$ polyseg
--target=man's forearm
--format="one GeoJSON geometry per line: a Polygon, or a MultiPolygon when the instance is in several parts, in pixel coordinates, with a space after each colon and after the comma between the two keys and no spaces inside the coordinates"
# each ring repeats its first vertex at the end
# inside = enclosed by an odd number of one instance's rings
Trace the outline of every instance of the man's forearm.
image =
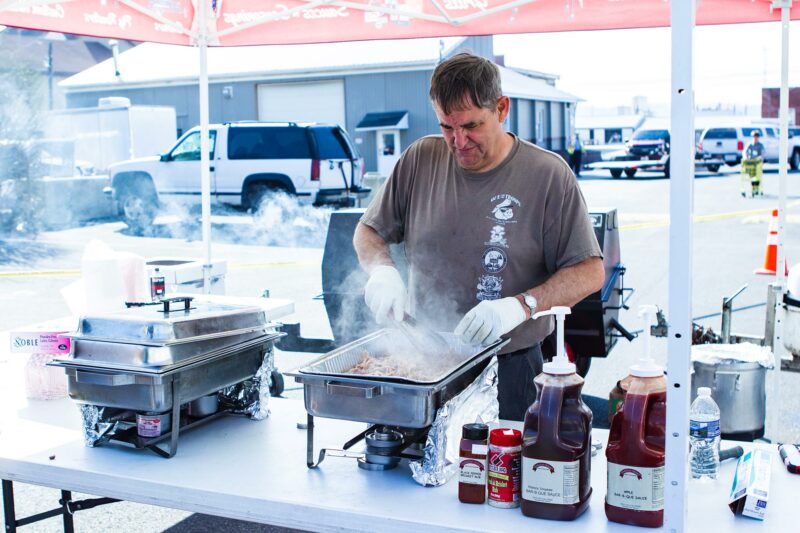
{"type": "Polygon", "coordinates": [[[599,290],[603,287],[605,276],[602,259],[598,257],[592,257],[576,265],[560,269],[543,284],[533,288],[527,291],[537,299],[537,311],[547,310],[554,306],[573,306],[589,295],[599,290]]]}
{"type": "Polygon", "coordinates": [[[385,240],[372,228],[359,222],[354,233],[353,244],[355,249],[360,263],[363,269],[369,274],[374,266],[383,265],[395,266],[389,252],[389,248],[385,240]]]}

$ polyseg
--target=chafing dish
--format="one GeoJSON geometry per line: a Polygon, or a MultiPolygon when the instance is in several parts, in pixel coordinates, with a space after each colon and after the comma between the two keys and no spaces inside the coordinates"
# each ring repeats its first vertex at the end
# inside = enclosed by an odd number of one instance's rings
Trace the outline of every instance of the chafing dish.
{"type": "Polygon", "coordinates": [[[442,369],[423,380],[417,380],[399,377],[359,375],[346,373],[360,361],[365,351],[375,358],[386,354],[390,347],[402,346],[405,340],[400,332],[385,328],[332,351],[289,375],[303,385],[305,405],[307,412],[307,464],[309,468],[316,468],[327,455],[359,458],[359,467],[369,470],[381,470],[395,467],[401,458],[419,458],[412,449],[423,442],[439,408],[473,382],[487,366],[490,360],[508,341],[502,339],[484,347],[463,344],[453,334],[441,333],[451,349],[452,366],[442,369]],[[370,423],[371,427],[344,444],[342,449],[322,448],[316,463],[314,459],[314,416],[370,423]],[[366,453],[355,453],[347,450],[363,439],[367,445],[366,453]]]}
{"type": "Polygon", "coordinates": [[[463,389],[479,375],[492,355],[496,354],[505,342],[501,340],[484,347],[463,344],[452,334],[441,334],[450,345],[454,356],[454,365],[425,381],[394,377],[359,375],[344,373],[360,361],[365,351],[376,356],[386,353],[387,347],[401,345],[403,341],[402,335],[395,330],[384,329],[332,351],[295,372],[288,374],[304,386],[305,407],[309,415],[409,428],[424,428],[432,423],[437,409],[463,389]]]}
{"type": "MultiPolygon", "coordinates": [[[[82,317],[77,332],[71,335],[71,355],[55,359],[51,364],[64,368],[68,378],[68,394],[77,403],[130,412],[127,416],[135,420],[136,413],[162,413],[172,410],[171,421],[181,421],[180,408],[184,404],[253,378],[267,361],[272,369],[273,341],[281,336],[267,320],[264,311],[258,307],[198,302],[184,297],[166,300],[157,306],[148,305],[106,315],[82,317]]],[[[169,456],[174,455],[179,425],[173,423],[172,440],[169,456]]]]}

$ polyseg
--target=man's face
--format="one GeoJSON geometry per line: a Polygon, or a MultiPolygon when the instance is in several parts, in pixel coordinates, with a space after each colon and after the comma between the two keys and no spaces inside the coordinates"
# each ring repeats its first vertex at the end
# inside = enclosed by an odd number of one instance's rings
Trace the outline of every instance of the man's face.
{"type": "Polygon", "coordinates": [[[489,170],[499,164],[503,157],[503,142],[507,134],[501,126],[509,111],[509,97],[503,96],[498,101],[495,109],[480,108],[466,103],[458,109],[451,110],[450,114],[445,114],[438,104],[434,103],[434,110],[438,118],[443,135],[458,164],[466,170],[479,172],[489,170]]]}

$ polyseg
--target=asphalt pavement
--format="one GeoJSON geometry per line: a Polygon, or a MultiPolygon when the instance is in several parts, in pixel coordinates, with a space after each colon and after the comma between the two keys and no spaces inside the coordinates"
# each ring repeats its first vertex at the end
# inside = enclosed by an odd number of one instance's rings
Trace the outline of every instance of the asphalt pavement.
{"type": "MultiPolygon", "coordinates": [[[[744,198],[740,197],[738,168],[724,168],[717,174],[698,172],[695,180],[692,297],[693,314],[701,325],[719,331],[722,299],[747,283],[747,289],[735,300],[733,320],[733,332],[763,334],[767,286],[775,278],[752,274],[763,263],[770,212],[778,203],[777,172],[769,168],[763,180],[764,197],[744,198]]],[[[101,221],[92,225],[42,233],[35,240],[13,239],[0,241],[0,309],[5,329],[16,329],[67,315],[70,311],[59,291],[78,279],[83,249],[91,239],[100,239],[116,250],[134,252],[144,256],[203,257],[199,225],[172,215],[158,218],[149,237],[137,237],[127,234],[121,222],[101,221]]],[[[320,267],[325,228],[324,217],[310,210],[293,210],[259,222],[243,212],[218,211],[213,218],[213,256],[228,260],[227,294],[254,297],[267,288],[274,297],[294,299],[297,313],[286,320],[301,322],[304,336],[327,337],[331,332],[322,302],[313,298],[321,292],[320,267]]],[[[612,179],[605,171],[592,171],[581,174],[580,184],[589,207],[616,207],[619,213],[622,262],[626,265],[625,285],[635,290],[628,303],[630,308],[620,312],[620,322],[633,332],[643,327],[636,315],[638,304],[656,304],[664,310],[669,321],[668,283],[669,231],[669,181],[659,174],[639,172],[634,179],[612,179]]],[[[125,502],[76,513],[76,531],[281,531],[259,526],[125,502]]],[[[641,353],[642,340],[621,340],[606,359],[594,357],[583,392],[603,399],[641,353]]],[[[768,436],[800,443],[800,397],[793,392],[799,390],[800,374],[781,372],[779,395],[771,391],[772,376],[768,375],[768,410],[778,410],[778,428],[767,427],[768,436]]],[[[800,261],[800,173],[789,173],[787,229],[783,237],[790,264],[800,261]]],[[[47,510],[57,502],[57,490],[16,484],[19,514],[47,510]]],[[[280,370],[286,371],[306,363],[314,354],[280,352],[276,358],[280,370]]],[[[32,532],[60,531],[60,521],[53,519],[23,529],[32,532]]],[[[657,362],[666,364],[667,340],[657,339],[652,343],[657,362]]],[[[286,396],[302,398],[302,390],[287,381],[286,396]]]]}

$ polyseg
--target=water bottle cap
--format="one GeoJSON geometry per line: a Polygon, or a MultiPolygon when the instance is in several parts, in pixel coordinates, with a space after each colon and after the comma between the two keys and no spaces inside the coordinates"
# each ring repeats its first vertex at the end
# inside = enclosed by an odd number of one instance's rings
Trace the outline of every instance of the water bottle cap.
{"type": "Polygon", "coordinates": [[[699,387],[697,390],[698,396],[711,396],[711,389],[708,387],[699,387]]]}

